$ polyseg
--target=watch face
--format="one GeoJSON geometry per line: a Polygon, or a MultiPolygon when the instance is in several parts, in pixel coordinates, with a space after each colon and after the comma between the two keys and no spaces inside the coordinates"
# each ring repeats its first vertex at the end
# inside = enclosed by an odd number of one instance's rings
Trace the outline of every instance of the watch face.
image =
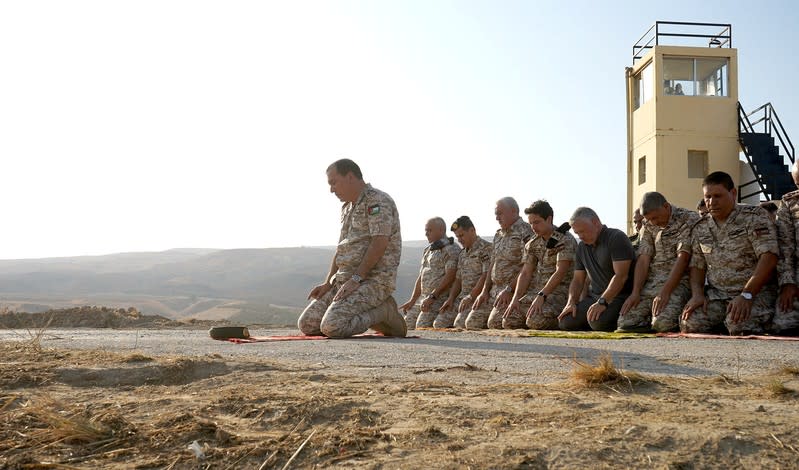
{"type": "Polygon", "coordinates": [[[743,292],[741,295],[744,299],[748,300],[752,300],[753,297],[751,293],[747,292],[743,292]]]}

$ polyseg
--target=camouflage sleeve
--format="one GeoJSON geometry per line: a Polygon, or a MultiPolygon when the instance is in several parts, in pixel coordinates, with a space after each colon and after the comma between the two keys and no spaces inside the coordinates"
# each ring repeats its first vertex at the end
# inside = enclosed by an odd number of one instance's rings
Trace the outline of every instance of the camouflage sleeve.
{"type": "Polygon", "coordinates": [[[378,192],[368,192],[365,199],[369,232],[371,236],[390,236],[394,231],[394,223],[396,207],[393,201],[388,197],[378,192]]]}
{"type": "Polygon", "coordinates": [[[750,223],[747,231],[747,235],[752,246],[755,252],[758,257],[766,253],[771,253],[779,257],[779,251],[777,243],[777,236],[774,224],[769,217],[766,210],[758,206],[751,216],[750,223]]]}
{"type": "Polygon", "coordinates": [[[794,258],[796,250],[796,240],[793,222],[791,214],[788,208],[789,203],[784,200],[776,213],[776,225],[780,254],[777,267],[780,286],[787,284],[796,284],[796,280],[794,266],[794,258]]]}
{"type": "Polygon", "coordinates": [[[639,243],[637,251],[638,255],[643,255],[654,256],[654,239],[653,232],[648,223],[643,225],[639,233],[639,243]]]}
{"type": "MultiPolygon", "coordinates": [[[[689,266],[693,268],[704,270],[707,270],[706,260],[702,249],[702,245],[699,240],[696,233],[695,234],[696,229],[693,230],[691,237],[691,241],[692,255],[689,266]]],[[[706,247],[706,249],[712,249],[712,247],[706,247]]]]}
{"type": "Polygon", "coordinates": [[[486,245],[484,253],[481,254],[480,257],[482,268],[482,272],[484,273],[489,271],[492,259],[493,245],[489,243],[486,245]]]}
{"type": "Polygon", "coordinates": [[[445,265],[445,270],[449,271],[450,270],[457,269],[459,256],[461,250],[456,244],[451,244],[445,248],[447,251],[447,259],[445,265]]]}
{"type": "Polygon", "coordinates": [[[425,260],[429,251],[429,248],[425,248],[423,251],[422,258],[421,256],[420,264],[419,275],[421,275],[424,270],[425,266],[425,260]]]}
{"type": "Polygon", "coordinates": [[[466,250],[461,250],[461,251],[458,255],[457,260],[456,277],[457,281],[462,279],[462,271],[464,267],[465,262],[466,250]]]}
{"type": "Polygon", "coordinates": [[[557,254],[556,262],[565,261],[574,261],[576,253],[576,242],[574,238],[570,236],[564,236],[562,241],[563,247],[557,254]]]}
{"type": "Polygon", "coordinates": [[[527,242],[524,246],[522,257],[522,264],[529,264],[533,262],[534,254],[532,252],[533,244],[535,239],[534,239],[527,242]]]}
{"type": "Polygon", "coordinates": [[[489,245],[490,247],[490,257],[489,264],[494,262],[494,261],[496,257],[496,252],[499,245],[499,241],[502,239],[502,235],[501,235],[499,230],[498,230],[495,235],[493,239],[493,242],[489,245]]]}
{"type": "Polygon", "coordinates": [[[681,227],[680,227],[678,235],[678,242],[676,246],[677,251],[676,255],[683,252],[691,254],[692,250],[691,236],[692,228],[701,218],[697,213],[690,211],[681,227]]]}

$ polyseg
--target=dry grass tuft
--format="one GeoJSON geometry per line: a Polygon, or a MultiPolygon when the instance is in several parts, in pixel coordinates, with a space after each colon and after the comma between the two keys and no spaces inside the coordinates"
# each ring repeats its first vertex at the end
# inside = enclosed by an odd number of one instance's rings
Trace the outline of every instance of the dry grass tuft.
{"type": "Polygon", "coordinates": [[[571,373],[571,377],[574,382],[580,385],[589,387],[600,386],[611,386],[621,384],[632,385],[651,381],[640,374],[633,372],[629,372],[615,366],[611,354],[604,354],[599,357],[596,366],[573,358],[574,367],[571,373]]]}
{"type": "Polygon", "coordinates": [[[101,423],[79,414],[62,414],[45,405],[35,405],[29,410],[45,427],[37,430],[36,437],[39,441],[51,443],[62,442],[66,444],[73,444],[90,445],[98,443],[106,443],[109,439],[113,439],[113,432],[101,423]]]}
{"type": "Polygon", "coordinates": [[[149,362],[153,361],[153,358],[143,355],[139,353],[134,353],[122,358],[121,362],[127,363],[144,362],[149,362]]]}
{"type": "Polygon", "coordinates": [[[794,391],[786,386],[784,382],[778,379],[774,379],[767,385],[767,389],[771,396],[776,397],[783,397],[791,395],[795,393],[794,391]]]}
{"type": "Polygon", "coordinates": [[[780,370],[780,373],[787,375],[799,375],[799,366],[789,365],[785,364],[780,370]]]}

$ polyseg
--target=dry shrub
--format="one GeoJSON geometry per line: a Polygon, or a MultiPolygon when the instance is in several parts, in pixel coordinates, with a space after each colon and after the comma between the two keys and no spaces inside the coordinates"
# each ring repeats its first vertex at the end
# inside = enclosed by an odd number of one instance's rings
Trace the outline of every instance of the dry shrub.
{"type": "Polygon", "coordinates": [[[767,385],[767,389],[770,395],[774,397],[784,397],[795,393],[791,388],[786,387],[784,382],[778,379],[774,379],[767,385]]]}
{"type": "Polygon", "coordinates": [[[42,353],[42,347],[41,343],[43,337],[55,317],[51,313],[48,317],[41,316],[43,322],[32,326],[25,324],[19,320],[20,314],[16,312],[11,311],[5,306],[0,309],[0,318],[6,319],[0,325],[4,328],[17,328],[24,327],[27,333],[27,338],[22,335],[25,339],[21,343],[28,351],[37,354],[42,353]]]}
{"type": "Polygon", "coordinates": [[[596,366],[573,358],[574,367],[571,373],[572,380],[579,385],[591,387],[598,386],[610,386],[620,384],[631,385],[649,381],[645,377],[638,373],[625,371],[616,367],[610,354],[604,354],[599,357],[596,366]]]}

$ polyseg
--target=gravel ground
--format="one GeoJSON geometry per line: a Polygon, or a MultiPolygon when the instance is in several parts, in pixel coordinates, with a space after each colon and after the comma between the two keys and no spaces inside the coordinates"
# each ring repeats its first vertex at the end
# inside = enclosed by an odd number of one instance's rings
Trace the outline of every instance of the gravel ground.
{"type": "MultiPolygon", "coordinates": [[[[495,372],[489,376],[492,383],[549,383],[561,380],[573,369],[573,358],[593,362],[599,356],[609,353],[621,368],[646,374],[691,377],[721,375],[736,378],[772,371],[785,364],[799,365],[799,342],[714,339],[655,338],[611,340],[495,336],[473,332],[414,331],[416,338],[396,339],[355,339],[234,344],[210,339],[205,329],[74,329],[48,329],[41,338],[42,346],[71,349],[96,349],[120,352],[137,352],[148,355],[180,355],[197,356],[216,354],[232,360],[265,359],[307,370],[320,370],[385,379],[414,377],[424,373],[430,379],[436,374],[468,365],[495,372]]],[[[25,330],[0,330],[0,341],[30,340],[32,333],[25,330]]],[[[297,334],[296,329],[250,329],[252,336],[297,334]]],[[[473,380],[482,384],[487,379],[479,373],[473,380]]]]}

